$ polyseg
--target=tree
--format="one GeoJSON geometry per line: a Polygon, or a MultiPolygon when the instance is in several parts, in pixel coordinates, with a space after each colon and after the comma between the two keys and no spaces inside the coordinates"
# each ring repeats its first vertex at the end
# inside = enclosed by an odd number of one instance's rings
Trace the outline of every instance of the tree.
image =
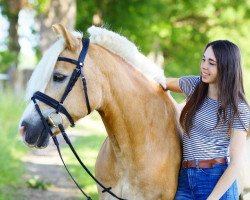
{"type": "Polygon", "coordinates": [[[35,10],[37,14],[38,30],[36,30],[40,35],[40,43],[38,44],[39,48],[42,52],[47,49],[51,42],[55,37],[51,30],[51,26],[55,23],[62,23],[73,30],[75,23],[76,4],[75,0],[36,0],[30,3],[26,0],[0,0],[0,6],[2,10],[2,14],[6,17],[9,23],[9,34],[7,42],[8,50],[0,52],[0,61],[1,65],[0,67],[0,71],[5,71],[11,66],[18,67],[18,59],[20,50],[18,30],[18,24],[19,14],[21,10],[27,7],[35,10]]]}
{"type": "MultiPolygon", "coordinates": [[[[152,51],[159,51],[163,53],[165,60],[165,71],[168,76],[178,76],[186,74],[198,74],[201,55],[204,47],[209,41],[217,39],[228,39],[233,41],[242,46],[243,52],[250,52],[246,46],[250,40],[247,27],[250,25],[249,14],[250,5],[247,1],[241,0],[237,1],[231,0],[220,0],[222,1],[210,0],[204,1],[200,0],[196,1],[188,0],[154,0],[156,1],[146,0],[142,1],[138,0],[105,0],[85,1],[77,0],[77,17],[76,28],[84,31],[92,24],[95,16],[100,18],[98,25],[104,25],[111,29],[124,35],[137,44],[143,53],[147,54],[152,51]]],[[[250,65],[250,60],[247,64],[250,65]]]]}
{"type": "MultiPolygon", "coordinates": [[[[18,17],[20,10],[27,6],[27,0],[1,0],[0,5],[2,9],[2,14],[7,17],[7,18],[9,22],[9,37],[7,41],[8,50],[4,52],[1,53],[1,62],[6,61],[7,57],[9,62],[6,63],[12,64],[15,67],[19,66],[18,65],[18,58],[20,50],[18,31],[18,17]]],[[[6,64],[5,67],[6,69],[6,64]]]]}
{"type": "Polygon", "coordinates": [[[76,1],[74,0],[36,0],[33,5],[37,13],[38,30],[40,37],[40,41],[39,46],[41,51],[44,52],[48,47],[54,39],[55,37],[51,29],[52,25],[57,23],[61,23],[63,24],[70,29],[74,29],[75,25],[76,13],[76,1]]]}

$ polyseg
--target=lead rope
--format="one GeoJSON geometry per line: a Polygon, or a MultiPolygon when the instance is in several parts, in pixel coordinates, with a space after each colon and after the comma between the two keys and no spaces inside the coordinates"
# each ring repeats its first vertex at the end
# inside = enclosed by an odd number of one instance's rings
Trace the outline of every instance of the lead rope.
{"type": "Polygon", "coordinates": [[[110,190],[113,188],[109,187],[107,188],[95,178],[95,177],[89,170],[81,160],[74,148],[69,138],[68,137],[62,124],[59,124],[58,127],[60,130],[64,139],[69,146],[74,155],[78,161],[84,169],[95,182],[103,189],[102,192],[103,193],[107,192],[111,195],[117,199],[122,200],[126,200],[128,199],[124,199],[117,196],[110,190]]]}
{"type": "Polygon", "coordinates": [[[60,148],[59,147],[59,143],[56,137],[57,136],[52,136],[52,138],[59,154],[59,156],[66,170],[71,178],[78,188],[87,199],[88,200],[92,200],[92,198],[85,193],[76,181],[68,169],[61,154],[60,148]]]}
{"type": "Polygon", "coordinates": [[[48,132],[51,136],[56,147],[59,154],[61,160],[66,170],[71,178],[74,182],[78,188],[87,199],[88,200],[92,200],[92,198],[86,194],[76,181],[71,174],[66,165],[62,157],[61,152],[59,147],[59,143],[56,136],[52,134],[51,130],[48,125],[44,118],[40,109],[35,99],[36,98],[32,98],[32,100],[34,103],[36,109],[39,115],[44,126],[48,132]]]}

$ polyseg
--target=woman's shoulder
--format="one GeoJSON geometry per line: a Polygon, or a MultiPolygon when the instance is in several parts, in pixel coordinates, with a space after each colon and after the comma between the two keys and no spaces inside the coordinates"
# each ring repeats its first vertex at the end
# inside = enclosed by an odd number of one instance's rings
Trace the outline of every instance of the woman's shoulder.
{"type": "Polygon", "coordinates": [[[239,114],[244,114],[250,116],[250,111],[249,104],[247,102],[241,101],[238,103],[238,110],[239,114]]]}
{"type": "Polygon", "coordinates": [[[179,79],[182,81],[188,84],[196,84],[200,82],[200,76],[190,75],[186,76],[183,76],[179,79]]]}
{"type": "Polygon", "coordinates": [[[248,103],[243,101],[240,101],[238,104],[238,113],[234,118],[234,128],[236,129],[243,130],[247,130],[247,131],[249,130],[250,114],[250,109],[248,103]]]}
{"type": "Polygon", "coordinates": [[[188,76],[184,76],[179,79],[179,86],[182,91],[187,95],[185,96],[190,96],[193,92],[196,87],[200,82],[200,77],[198,76],[190,75],[188,76]]]}

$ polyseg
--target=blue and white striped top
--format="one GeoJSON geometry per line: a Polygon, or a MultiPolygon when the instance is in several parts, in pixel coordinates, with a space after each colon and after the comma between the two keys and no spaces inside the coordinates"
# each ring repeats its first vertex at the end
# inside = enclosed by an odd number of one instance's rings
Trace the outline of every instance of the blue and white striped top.
{"type": "MultiPolygon", "coordinates": [[[[183,160],[201,160],[217,158],[222,157],[229,157],[229,150],[230,136],[228,133],[229,127],[227,123],[221,123],[217,125],[217,116],[219,105],[219,101],[213,100],[207,96],[201,106],[197,111],[195,115],[193,120],[193,124],[190,130],[189,136],[184,133],[183,136],[183,160]]],[[[241,102],[239,105],[240,117],[235,117],[233,124],[233,129],[244,130],[248,130],[250,118],[250,112],[248,107],[245,103],[241,102]]],[[[179,85],[181,89],[188,99],[193,92],[200,81],[200,77],[196,76],[184,76],[179,79],[179,85]]]]}

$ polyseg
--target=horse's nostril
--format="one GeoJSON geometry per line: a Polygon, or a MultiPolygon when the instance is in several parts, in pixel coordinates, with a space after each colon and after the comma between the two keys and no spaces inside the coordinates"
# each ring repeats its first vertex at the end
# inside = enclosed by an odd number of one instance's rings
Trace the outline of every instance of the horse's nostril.
{"type": "Polygon", "coordinates": [[[19,129],[19,132],[22,137],[24,137],[26,132],[26,127],[25,126],[21,126],[19,129]]]}

